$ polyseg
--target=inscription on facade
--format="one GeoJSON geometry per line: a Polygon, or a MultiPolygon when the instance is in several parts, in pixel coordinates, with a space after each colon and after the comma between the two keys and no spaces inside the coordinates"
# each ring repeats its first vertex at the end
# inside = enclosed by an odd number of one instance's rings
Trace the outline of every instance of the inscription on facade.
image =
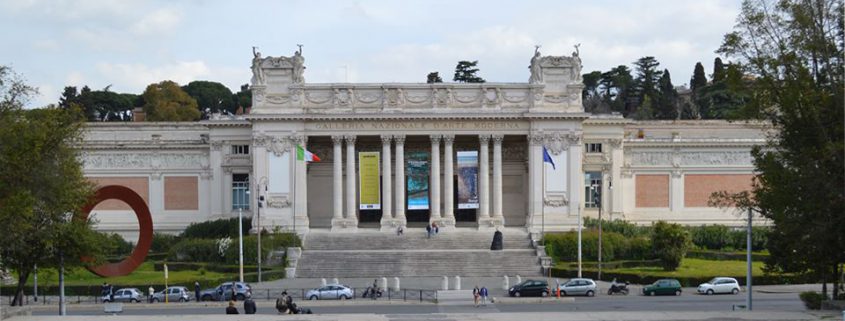
{"type": "Polygon", "coordinates": [[[430,121],[423,121],[421,122],[330,122],[308,123],[308,128],[312,130],[417,130],[528,130],[529,126],[526,122],[508,122],[490,121],[444,122],[430,121]]]}

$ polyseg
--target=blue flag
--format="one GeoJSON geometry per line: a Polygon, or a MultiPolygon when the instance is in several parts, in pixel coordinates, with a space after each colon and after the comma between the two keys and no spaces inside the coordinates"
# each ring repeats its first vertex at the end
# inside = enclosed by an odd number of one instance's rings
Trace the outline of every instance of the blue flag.
{"type": "Polygon", "coordinates": [[[545,162],[550,163],[553,168],[553,170],[556,170],[556,168],[553,160],[544,145],[543,150],[543,162],[545,162]]]}

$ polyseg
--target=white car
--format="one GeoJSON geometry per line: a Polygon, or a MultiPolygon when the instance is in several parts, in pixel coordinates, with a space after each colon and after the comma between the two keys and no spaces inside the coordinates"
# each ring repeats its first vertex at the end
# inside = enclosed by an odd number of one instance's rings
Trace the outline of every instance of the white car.
{"type": "Polygon", "coordinates": [[[307,291],[304,298],[311,300],[324,299],[334,299],[345,300],[353,298],[353,293],[352,289],[344,285],[338,284],[329,284],[320,288],[314,289],[307,291]]]}
{"type": "Polygon", "coordinates": [[[718,293],[727,293],[736,294],[740,292],[740,287],[737,280],[733,278],[723,277],[716,277],[707,282],[702,284],[698,286],[697,291],[700,294],[705,294],[710,295],[718,293]]]}

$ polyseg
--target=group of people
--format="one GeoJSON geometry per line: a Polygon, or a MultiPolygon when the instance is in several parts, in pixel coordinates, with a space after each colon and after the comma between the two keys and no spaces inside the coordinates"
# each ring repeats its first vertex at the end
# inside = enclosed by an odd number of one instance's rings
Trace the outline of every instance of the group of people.
{"type": "Polygon", "coordinates": [[[484,306],[488,305],[487,304],[488,290],[485,286],[480,288],[476,285],[473,290],[473,293],[474,303],[476,307],[479,307],[479,301],[484,306]]]}
{"type": "MultiPolygon", "coordinates": [[[[244,314],[255,314],[257,310],[256,305],[254,301],[250,296],[244,299],[243,306],[244,314]]],[[[229,301],[228,307],[226,309],[226,314],[240,314],[236,306],[235,301],[231,300],[233,301],[229,301]]]]}
{"type": "Polygon", "coordinates": [[[293,297],[289,295],[286,291],[283,291],[280,297],[276,299],[275,306],[277,310],[280,314],[312,314],[312,310],[305,308],[299,308],[293,301],[293,297]]]}

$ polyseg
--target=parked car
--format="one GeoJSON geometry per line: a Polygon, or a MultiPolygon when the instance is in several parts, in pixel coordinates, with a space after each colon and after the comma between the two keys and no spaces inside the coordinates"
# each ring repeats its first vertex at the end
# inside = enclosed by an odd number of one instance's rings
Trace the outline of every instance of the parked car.
{"type": "Polygon", "coordinates": [[[643,287],[643,295],[681,295],[682,291],[681,286],[678,280],[674,279],[661,279],[654,282],[653,284],[643,287]]]}
{"type": "Polygon", "coordinates": [[[516,297],[527,296],[548,296],[549,292],[549,286],[545,280],[535,280],[529,279],[517,284],[510,288],[508,292],[510,296],[516,297]]]}
{"type": "Polygon", "coordinates": [[[738,294],[740,291],[740,287],[737,280],[733,278],[725,277],[715,277],[709,281],[698,286],[697,291],[698,293],[711,295],[717,293],[725,293],[738,294]]]}
{"type": "Polygon", "coordinates": [[[583,295],[591,297],[595,295],[597,286],[595,282],[591,279],[585,278],[574,278],[561,285],[559,289],[561,296],[573,295],[583,295]]]}
{"type": "Polygon", "coordinates": [[[225,282],[214,288],[202,290],[200,295],[201,301],[223,301],[232,300],[232,287],[235,286],[235,299],[241,301],[248,297],[251,297],[251,287],[249,284],[240,282],[225,282]]]}
{"type": "Polygon", "coordinates": [[[186,287],[182,286],[176,286],[172,287],[169,287],[161,291],[157,292],[153,295],[152,301],[153,303],[162,302],[185,302],[190,301],[192,296],[190,291],[186,287]],[[165,300],[165,295],[167,295],[167,300],[165,300]]]}
{"type": "Polygon", "coordinates": [[[111,296],[107,295],[102,296],[101,299],[103,303],[109,302],[139,302],[143,299],[143,295],[138,288],[123,288],[114,292],[113,301],[112,300],[111,296]]]}
{"type": "Polygon", "coordinates": [[[305,295],[305,297],[311,300],[324,299],[336,299],[345,300],[354,297],[352,289],[344,285],[338,284],[328,284],[324,286],[319,288],[308,290],[305,295]]]}

